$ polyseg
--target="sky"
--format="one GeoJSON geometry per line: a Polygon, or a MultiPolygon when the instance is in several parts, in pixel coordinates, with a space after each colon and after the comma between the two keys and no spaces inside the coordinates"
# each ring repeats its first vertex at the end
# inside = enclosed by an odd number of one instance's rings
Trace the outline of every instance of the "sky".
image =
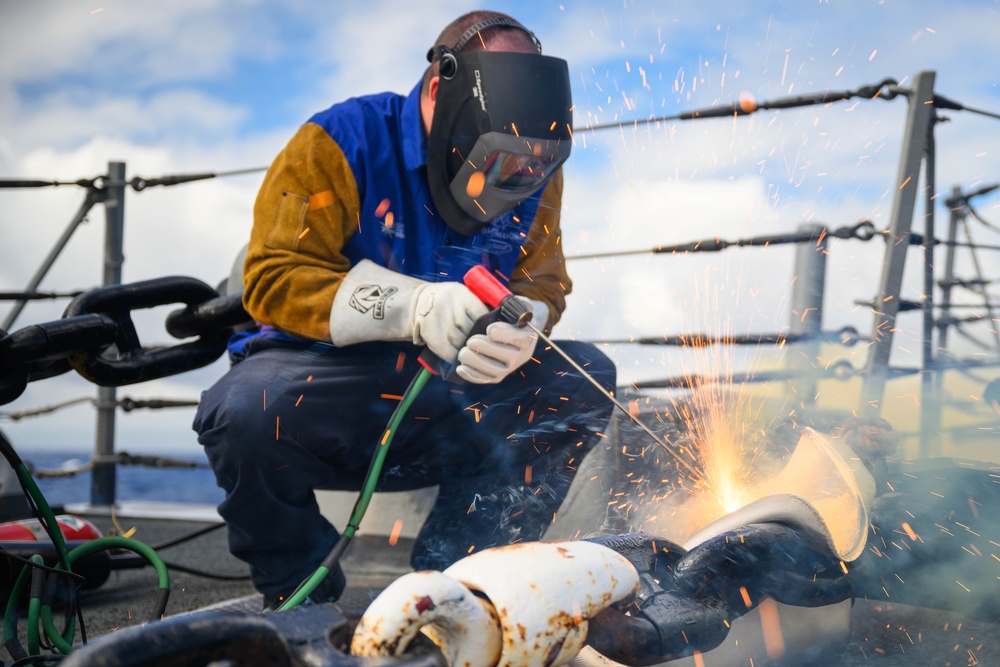
{"type": "MultiPolygon", "coordinates": [[[[868,219],[884,230],[891,212],[907,106],[904,98],[854,101],[694,122],[640,122],[720,104],[856,88],[891,78],[905,87],[922,71],[935,71],[935,91],[968,107],[1000,114],[1000,89],[995,67],[1000,51],[1000,1],[832,0],[805,2],[531,1],[504,2],[502,8],[537,33],[547,54],[567,59],[573,87],[575,142],[566,170],[562,238],[575,288],[554,337],[601,341],[709,330],[737,333],[788,330],[794,253],[790,246],[670,256],[641,252],[597,259],[573,259],[579,255],[631,251],[716,237],[728,240],[794,231],[805,222],[840,227],[868,219]],[[623,128],[589,132],[585,127],[621,121],[623,128]]],[[[70,181],[103,175],[110,161],[126,162],[126,178],[265,168],[306,118],[347,97],[390,90],[406,94],[421,77],[428,48],[444,24],[479,4],[455,0],[332,2],[313,0],[34,1],[0,0],[0,178],[70,181]]],[[[248,237],[260,171],[126,193],[124,282],[181,274],[218,285],[248,237]]],[[[23,289],[78,210],[85,193],[74,185],[49,188],[0,190],[0,291],[23,289]]],[[[946,111],[936,129],[935,195],[1000,182],[997,120],[970,112],[946,111]]],[[[823,319],[826,331],[851,326],[869,334],[873,316],[862,303],[875,297],[885,249],[882,242],[831,241],[823,319]]],[[[83,403],[37,419],[0,419],[0,427],[23,454],[36,449],[88,450],[94,443],[94,409],[83,403]]],[[[192,408],[118,414],[117,449],[187,455],[199,452],[191,427],[192,408]]],[[[64,292],[95,287],[101,283],[104,213],[96,206],[40,285],[42,291],[64,292]]],[[[618,364],[620,383],[678,375],[692,362],[674,349],[621,344],[606,348],[618,364]]],[[[227,370],[222,359],[205,369],[117,390],[120,397],[192,400],[227,370]]],[[[38,382],[0,412],[10,413],[95,395],[96,388],[73,373],[38,382]]],[[[913,366],[919,362],[919,317],[901,317],[892,363],[913,366]]],[[[175,344],[162,325],[169,307],[135,316],[146,344],[175,344]]],[[[12,329],[60,318],[66,300],[29,303],[12,329]]],[[[920,298],[920,268],[910,252],[903,295],[920,298]]],[[[985,219],[1000,220],[1000,194],[976,200],[985,219]]],[[[980,269],[988,276],[999,268],[996,253],[982,256],[980,269]]],[[[755,361],[781,363],[780,354],[748,350],[755,361]]],[[[998,235],[980,225],[976,241],[999,243],[998,235]]],[[[856,368],[865,365],[861,348],[844,351],[856,368]]],[[[934,211],[942,234],[947,214],[940,196],[934,211]]],[[[959,262],[972,278],[970,257],[959,262]]]]}

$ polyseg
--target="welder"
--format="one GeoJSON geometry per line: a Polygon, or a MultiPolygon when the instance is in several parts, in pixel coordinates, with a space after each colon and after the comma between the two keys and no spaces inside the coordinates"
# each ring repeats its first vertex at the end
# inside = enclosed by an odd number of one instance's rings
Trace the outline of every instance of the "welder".
{"type": "MultiPolygon", "coordinates": [[[[415,569],[442,569],[464,556],[489,547],[539,539],[551,523],[585,454],[601,439],[612,405],[599,390],[530,331],[499,320],[469,336],[488,308],[461,282],[468,269],[481,265],[531,307],[533,322],[547,333],[559,321],[571,289],[561,245],[562,165],[571,152],[572,105],[567,62],[544,54],[538,37],[510,16],[477,10],[448,24],[428,53],[429,67],[408,95],[385,93],[348,99],[310,117],[274,160],[259,191],[244,269],[244,305],[258,327],[230,341],[231,370],[204,394],[193,424],[226,497],[218,509],[228,525],[230,551],[247,563],[266,606],[274,608],[317,568],[339,535],[319,511],[313,489],[359,490],[386,424],[419,367],[417,358],[428,349],[442,362],[394,434],[377,490],[396,491],[439,485],[438,497],[414,544],[410,562],[415,569]]],[[[562,340],[559,345],[607,391],[615,387],[615,365],[592,345],[562,340]]],[[[347,583],[339,565],[310,593],[309,602],[335,601],[347,583]]],[[[352,67],[367,67],[362,53],[352,67]]]]}

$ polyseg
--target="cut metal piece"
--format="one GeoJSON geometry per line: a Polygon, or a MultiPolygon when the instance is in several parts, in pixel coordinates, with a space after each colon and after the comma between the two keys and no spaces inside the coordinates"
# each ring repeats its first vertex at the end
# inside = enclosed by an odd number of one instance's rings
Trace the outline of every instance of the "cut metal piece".
{"type": "Polygon", "coordinates": [[[583,647],[590,618],[612,604],[634,594],[640,584],[637,571],[628,560],[611,549],[592,542],[566,541],[525,543],[489,549],[459,561],[443,572],[422,571],[404,575],[384,590],[365,612],[352,638],[351,653],[358,656],[394,656],[402,654],[420,631],[438,645],[451,667],[557,667],[570,661],[583,647]]]}
{"type": "Polygon", "coordinates": [[[629,561],[615,551],[595,543],[579,541],[530,542],[489,549],[461,560],[447,569],[445,573],[486,596],[494,606],[500,621],[503,638],[499,667],[555,667],[569,662],[583,647],[589,619],[612,604],[633,594],[639,586],[638,574],[629,561]]]}
{"type": "Polygon", "coordinates": [[[479,599],[465,586],[455,579],[436,571],[420,571],[404,575],[392,583],[372,602],[359,622],[351,641],[351,654],[358,656],[393,656],[402,654],[420,630],[437,644],[451,667],[493,667],[499,661],[501,645],[501,629],[495,610],[489,602],[479,599]]]}

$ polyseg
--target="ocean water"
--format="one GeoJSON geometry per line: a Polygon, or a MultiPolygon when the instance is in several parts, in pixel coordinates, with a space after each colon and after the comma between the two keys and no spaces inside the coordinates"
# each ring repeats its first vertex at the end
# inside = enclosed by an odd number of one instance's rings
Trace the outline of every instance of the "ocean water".
{"type": "MultiPolygon", "coordinates": [[[[158,500],[183,503],[217,505],[224,497],[223,491],[217,487],[214,475],[208,467],[205,459],[171,457],[172,460],[182,460],[194,462],[198,467],[190,468],[153,467],[134,465],[118,466],[116,474],[116,501],[136,500],[149,501],[158,500]]],[[[22,456],[26,464],[35,470],[34,479],[49,505],[64,505],[70,503],[90,502],[91,473],[87,471],[66,477],[47,477],[39,471],[76,469],[86,464],[90,454],[45,452],[22,456]]]]}

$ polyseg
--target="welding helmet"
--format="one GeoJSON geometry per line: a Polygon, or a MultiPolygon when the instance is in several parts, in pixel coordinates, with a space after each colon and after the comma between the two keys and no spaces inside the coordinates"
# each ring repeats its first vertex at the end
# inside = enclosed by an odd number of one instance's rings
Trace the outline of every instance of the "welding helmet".
{"type": "MultiPolygon", "coordinates": [[[[454,48],[440,46],[427,53],[431,62],[439,61],[440,78],[428,142],[427,168],[429,188],[434,204],[446,223],[460,234],[475,234],[484,226],[538,191],[569,156],[572,142],[571,130],[572,106],[568,67],[564,60],[541,55],[540,44],[536,54],[492,51],[460,51],[467,35],[483,28],[478,24],[464,34],[454,48]]],[[[520,24],[503,22],[525,30],[520,24]]]]}

